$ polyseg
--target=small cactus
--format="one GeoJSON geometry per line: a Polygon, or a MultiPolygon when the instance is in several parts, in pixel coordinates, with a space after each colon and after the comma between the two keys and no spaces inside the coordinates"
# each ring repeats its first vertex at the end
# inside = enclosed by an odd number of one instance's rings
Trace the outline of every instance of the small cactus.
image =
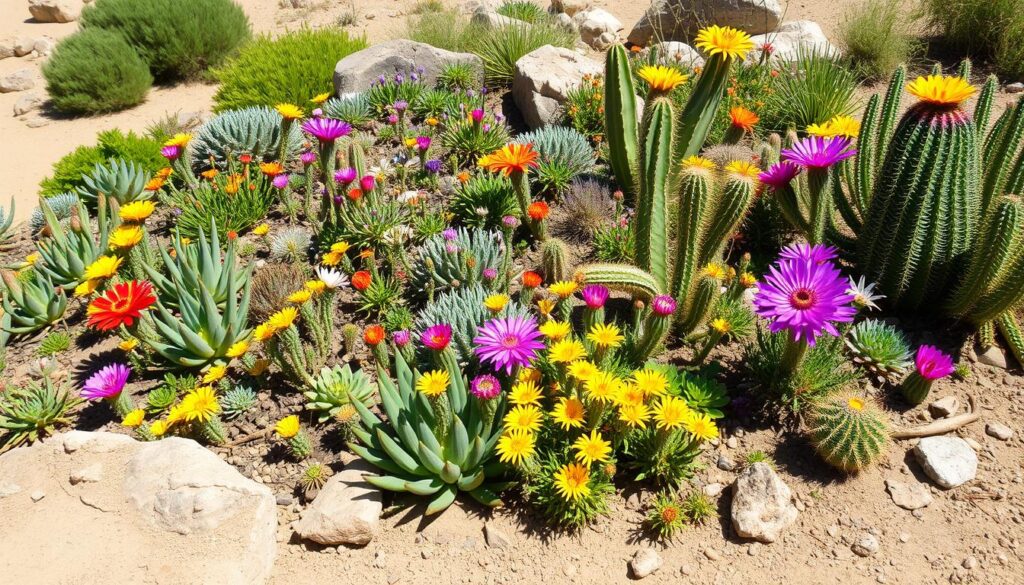
{"type": "Polygon", "coordinates": [[[875,376],[887,380],[900,375],[908,369],[913,361],[909,345],[904,335],[894,327],[873,319],[867,319],[853,327],[846,337],[845,342],[854,362],[875,376]]]}
{"type": "Polygon", "coordinates": [[[883,412],[872,399],[852,393],[842,393],[836,396],[825,398],[812,408],[809,429],[810,439],[816,450],[826,462],[846,472],[858,472],[876,461],[884,452],[887,446],[889,435],[888,425],[883,412]]]}
{"type": "Polygon", "coordinates": [[[352,323],[348,323],[342,327],[343,349],[344,354],[350,355],[354,354],[357,342],[360,336],[360,330],[358,326],[352,323]]]}
{"type": "Polygon", "coordinates": [[[566,279],[568,272],[568,254],[566,245],[562,240],[554,238],[549,238],[543,242],[541,246],[542,264],[542,269],[545,279],[549,282],[558,282],[566,279]]]}

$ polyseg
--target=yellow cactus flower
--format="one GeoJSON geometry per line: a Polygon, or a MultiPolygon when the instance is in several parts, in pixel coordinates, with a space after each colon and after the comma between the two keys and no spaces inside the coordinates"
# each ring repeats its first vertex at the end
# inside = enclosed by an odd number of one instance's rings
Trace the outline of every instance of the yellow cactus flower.
{"type": "Polygon", "coordinates": [[[123,262],[122,258],[114,256],[101,256],[85,269],[84,277],[88,280],[106,279],[116,275],[118,270],[123,262]]]}
{"type": "Polygon", "coordinates": [[[281,438],[288,439],[295,437],[300,432],[300,421],[298,415],[290,415],[277,422],[275,426],[275,431],[281,438]]]}
{"type": "Polygon", "coordinates": [[[686,82],[689,76],[675,68],[663,65],[647,65],[640,68],[637,72],[637,76],[647,82],[651,89],[657,92],[670,92],[680,85],[686,82]]]}
{"type": "Polygon", "coordinates": [[[749,51],[753,49],[754,45],[749,34],[736,28],[713,25],[699,31],[696,38],[696,47],[711,56],[721,54],[726,60],[733,59],[743,59],[749,51]]]}
{"type": "Polygon", "coordinates": [[[125,205],[120,208],[119,215],[122,220],[128,222],[144,222],[155,210],[155,203],[152,201],[136,201],[125,205]]]}
{"type": "Polygon", "coordinates": [[[280,103],[275,106],[275,110],[285,119],[291,121],[301,119],[304,115],[304,111],[296,105],[288,103],[280,103]]]}
{"type": "Polygon", "coordinates": [[[930,75],[926,77],[919,76],[907,86],[907,91],[926,103],[943,106],[956,106],[971,97],[977,89],[959,76],[930,75]]]}

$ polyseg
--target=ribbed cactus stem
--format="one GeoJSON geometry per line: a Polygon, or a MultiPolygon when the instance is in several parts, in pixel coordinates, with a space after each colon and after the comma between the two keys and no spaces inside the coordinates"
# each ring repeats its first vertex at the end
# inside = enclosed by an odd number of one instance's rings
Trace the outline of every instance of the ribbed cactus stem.
{"type": "Polygon", "coordinates": [[[810,207],[809,212],[811,223],[811,232],[806,234],[809,244],[819,244],[824,242],[825,232],[828,225],[832,210],[831,173],[830,168],[807,168],[807,175],[808,191],[810,207]]]}
{"type": "Polygon", "coordinates": [[[654,278],[647,272],[635,266],[620,264],[597,263],[583,266],[576,270],[574,279],[578,282],[584,282],[588,284],[601,284],[613,290],[621,291],[648,300],[664,291],[654,278]]]}
{"type": "Polygon", "coordinates": [[[988,129],[990,119],[996,91],[998,90],[998,80],[995,75],[989,75],[979,94],[977,102],[973,112],[973,114],[979,141],[983,138],[988,129]]]}
{"type": "Polygon", "coordinates": [[[813,406],[809,419],[809,437],[816,450],[827,463],[848,472],[857,472],[877,460],[884,451],[888,443],[889,434],[884,414],[868,397],[851,394],[840,394],[840,396],[825,398],[813,406]]]}
{"type": "MultiPolygon", "coordinates": [[[[323,181],[325,189],[321,198],[321,206],[319,212],[319,219],[321,223],[326,223],[334,218],[334,197],[336,193],[336,185],[334,179],[334,175],[336,160],[336,145],[334,141],[319,142],[319,162],[323,181]]],[[[282,143],[287,142],[284,138],[288,135],[282,135],[282,143]]]]}
{"type": "Polygon", "coordinates": [[[312,454],[312,443],[309,437],[304,431],[300,431],[298,434],[288,439],[288,445],[291,453],[294,458],[300,460],[307,458],[312,454]]]}
{"type": "Polygon", "coordinates": [[[428,397],[434,417],[435,423],[433,430],[438,442],[442,445],[446,443],[451,426],[452,420],[452,407],[447,393],[443,393],[436,396],[428,397]]]}
{"type": "Polygon", "coordinates": [[[609,163],[619,187],[631,201],[635,193],[634,171],[638,167],[639,149],[639,135],[636,115],[637,111],[636,92],[626,50],[622,45],[614,45],[606,54],[604,95],[605,121],[605,137],[609,152],[609,163]]]}
{"type": "Polygon", "coordinates": [[[682,310],[678,312],[680,333],[690,333],[706,321],[720,293],[721,287],[721,280],[712,276],[703,276],[695,288],[692,297],[687,304],[684,304],[682,310]]]}
{"type": "Polygon", "coordinates": [[[978,346],[983,350],[987,349],[995,345],[996,341],[995,336],[995,323],[991,321],[980,324],[978,329],[977,338],[978,346]]]}
{"type": "Polygon", "coordinates": [[[985,169],[981,198],[981,209],[986,211],[990,202],[1002,193],[1011,170],[1011,159],[1017,152],[1024,137],[1024,98],[1012,107],[1012,115],[1004,131],[996,137],[988,154],[990,158],[985,159],[983,168],[985,169]]]}
{"type": "Polygon", "coordinates": [[[111,404],[114,409],[116,414],[122,419],[136,408],[135,404],[130,394],[126,391],[121,391],[117,396],[112,399],[111,404]]]}
{"type": "Polygon", "coordinates": [[[287,156],[289,144],[288,138],[292,127],[294,123],[293,119],[289,117],[282,117],[281,124],[281,131],[278,151],[276,156],[278,162],[283,165],[287,165],[287,156]]]}
{"type": "Polygon", "coordinates": [[[680,157],[684,159],[701,151],[728,83],[729,73],[733,59],[720,53],[711,56],[707,61],[680,116],[678,126],[679,131],[677,144],[680,157]]]}
{"type": "Polygon", "coordinates": [[[658,97],[648,104],[641,139],[639,186],[636,220],[636,259],[639,266],[650,272],[662,289],[667,288],[668,272],[667,195],[672,162],[673,114],[670,99],[663,97],[658,97]]]}
{"type": "Polygon", "coordinates": [[[602,325],[605,321],[605,311],[604,307],[594,309],[588,308],[584,308],[584,324],[586,331],[590,331],[597,325],[602,325]]]}
{"type": "Polygon", "coordinates": [[[208,442],[215,445],[221,445],[227,441],[227,434],[220,417],[213,415],[201,423],[201,432],[208,442]]]}
{"type": "Polygon", "coordinates": [[[1018,291],[1024,286],[1018,273],[1014,271],[1024,250],[1024,210],[1019,197],[1001,197],[994,205],[979,233],[962,283],[949,302],[948,309],[954,315],[969,315],[970,320],[976,323],[982,323],[998,315],[1014,301],[1018,291]]]}
{"type": "Polygon", "coordinates": [[[802,340],[795,340],[790,334],[786,334],[786,340],[780,364],[780,373],[786,376],[792,375],[799,367],[808,350],[808,346],[806,342],[802,340]]]}
{"type": "Polygon", "coordinates": [[[709,215],[705,218],[706,230],[701,240],[701,254],[699,260],[701,266],[719,260],[728,242],[737,231],[752,201],[757,179],[736,173],[726,172],[727,178],[714,208],[708,210],[709,215]]]}
{"type": "Polygon", "coordinates": [[[999,331],[1018,364],[1024,365],[1024,335],[1012,311],[1006,311],[995,321],[999,331]]]}
{"type": "Polygon", "coordinates": [[[641,363],[647,360],[655,351],[667,335],[673,319],[672,315],[661,315],[651,312],[644,321],[643,332],[636,344],[634,358],[637,363],[641,363]]]}
{"type": "Polygon", "coordinates": [[[915,405],[921,404],[927,397],[931,388],[933,381],[925,378],[916,371],[910,373],[900,386],[900,391],[902,395],[910,404],[915,405]]]}
{"type": "Polygon", "coordinates": [[[792,184],[792,182],[774,189],[774,196],[780,212],[785,220],[795,229],[802,234],[808,234],[811,230],[811,222],[805,217],[800,204],[798,196],[792,184]]]}
{"type": "Polygon", "coordinates": [[[521,221],[527,225],[536,239],[539,241],[546,239],[546,230],[543,224],[543,220],[534,220],[529,216],[528,209],[532,201],[528,175],[524,172],[520,171],[512,171],[510,178],[515,196],[520,208],[521,221]]]}
{"type": "Polygon", "coordinates": [[[562,240],[555,238],[544,241],[541,245],[541,256],[542,268],[544,275],[548,282],[555,282],[565,280],[568,275],[568,269],[567,262],[568,252],[565,244],[562,240]]]}
{"type": "Polygon", "coordinates": [[[679,303],[684,303],[689,296],[694,282],[701,266],[701,243],[710,200],[710,170],[702,167],[684,168],[680,189],[677,224],[676,255],[671,289],[671,293],[679,303]]]}

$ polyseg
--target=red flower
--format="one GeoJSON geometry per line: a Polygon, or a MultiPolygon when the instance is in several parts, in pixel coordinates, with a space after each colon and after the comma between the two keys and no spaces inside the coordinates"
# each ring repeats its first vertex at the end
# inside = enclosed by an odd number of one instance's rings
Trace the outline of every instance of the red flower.
{"type": "Polygon", "coordinates": [[[239,161],[243,164],[248,164],[252,162],[252,155],[250,154],[243,154],[239,156],[239,161]]]}
{"type": "Polygon", "coordinates": [[[532,271],[528,271],[523,273],[522,278],[522,282],[524,287],[531,288],[535,288],[539,287],[542,283],[542,277],[537,273],[532,271]]]}
{"type": "Polygon", "coordinates": [[[383,341],[385,337],[385,329],[380,325],[375,324],[367,327],[364,333],[364,342],[368,345],[374,346],[377,345],[383,341]]]}
{"type": "Polygon", "coordinates": [[[347,196],[351,201],[357,201],[363,197],[363,191],[359,188],[354,188],[348,191],[347,196]]]}
{"type": "Polygon", "coordinates": [[[231,230],[227,232],[227,236],[228,240],[233,240],[237,239],[238,235],[236,231],[232,230],[231,230]]]}
{"type": "Polygon", "coordinates": [[[530,218],[536,221],[543,221],[549,214],[550,210],[548,204],[543,201],[538,201],[529,205],[527,212],[530,218]]]}
{"type": "Polygon", "coordinates": [[[91,302],[87,308],[88,322],[89,326],[101,331],[109,331],[121,325],[132,326],[143,310],[151,306],[156,300],[151,282],[146,281],[133,281],[119,283],[91,302]]]}
{"type": "Polygon", "coordinates": [[[366,290],[371,285],[372,278],[369,272],[365,271],[356,271],[351,278],[351,283],[354,288],[360,291],[366,290]]]}

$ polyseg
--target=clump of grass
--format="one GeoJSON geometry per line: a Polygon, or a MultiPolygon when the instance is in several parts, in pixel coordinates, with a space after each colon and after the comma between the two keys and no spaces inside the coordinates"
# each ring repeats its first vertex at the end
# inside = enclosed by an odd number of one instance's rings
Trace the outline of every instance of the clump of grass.
{"type": "Polygon", "coordinates": [[[762,126],[768,129],[780,131],[792,128],[802,131],[811,124],[823,123],[839,115],[852,115],[856,110],[857,76],[835,57],[818,51],[810,50],[801,50],[796,60],[781,71],[776,83],[776,90],[767,101],[769,106],[762,115],[762,126]]]}
{"type": "Polygon", "coordinates": [[[461,52],[467,52],[472,41],[473,35],[479,33],[478,27],[474,26],[455,9],[446,9],[441,6],[432,6],[432,2],[418,4],[408,22],[406,37],[412,40],[450,51],[461,52]]]}
{"type": "Polygon", "coordinates": [[[1024,45],[1020,40],[1024,35],[1024,14],[1020,0],[925,0],[923,7],[929,23],[949,47],[966,55],[989,60],[995,65],[999,74],[1006,79],[1024,79],[1024,45]]]}
{"type": "Polygon", "coordinates": [[[549,17],[548,13],[540,6],[528,0],[507,0],[496,9],[496,12],[501,15],[523,21],[531,24],[546,21],[549,17]]]}
{"type": "Polygon", "coordinates": [[[846,57],[858,75],[866,79],[881,79],[887,77],[897,66],[910,60],[919,49],[920,44],[911,33],[912,21],[901,8],[901,3],[896,0],[865,0],[848,11],[840,25],[839,41],[846,57]]]}

